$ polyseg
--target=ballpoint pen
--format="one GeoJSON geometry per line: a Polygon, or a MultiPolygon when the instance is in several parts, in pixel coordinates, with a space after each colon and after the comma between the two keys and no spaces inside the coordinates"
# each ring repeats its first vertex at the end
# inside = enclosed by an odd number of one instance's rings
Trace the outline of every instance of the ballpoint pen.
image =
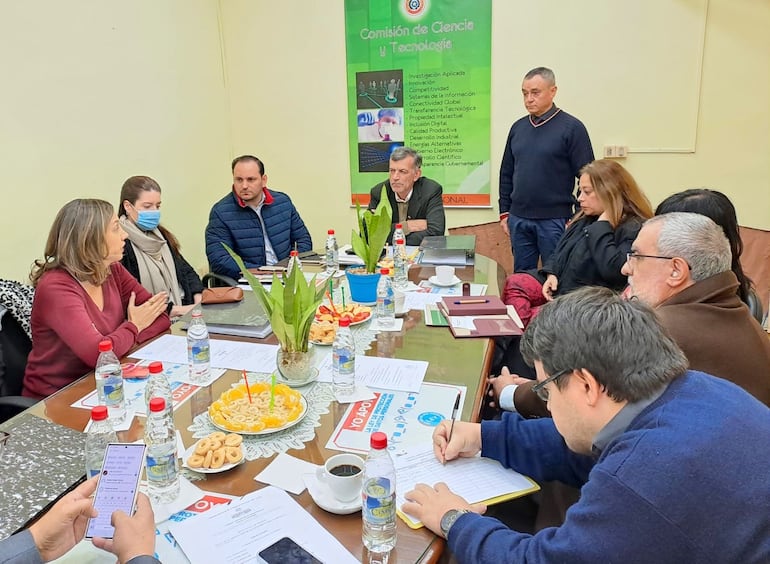
{"type": "Polygon", "coordinates": [[[453,432],[454,425],[459,407],[461,397],[461,393],[458,392],[454,406],[452,412],[450,429],[447,441],[447,446],[451,440],[453,432]]]}

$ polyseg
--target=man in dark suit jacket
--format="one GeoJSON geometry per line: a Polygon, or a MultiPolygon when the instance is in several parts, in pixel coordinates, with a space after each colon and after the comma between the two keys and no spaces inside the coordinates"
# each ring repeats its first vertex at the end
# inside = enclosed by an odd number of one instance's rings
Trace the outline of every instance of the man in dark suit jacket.
{"type": "MultiPolygon", "coordinates": [[[[425,236],[443,235],[445,230],[445,218],[442,195],[442,185],[421,175],[422,157],[416,150],[406,147],[399,147],[390,155],[389,180],[385,182],[386,190],[393,212],[393,222],[388,242],[392,242],[393,229],[397,223],[401,223],[406,237],[406,245],[419,245],[425,236]]],[[[382,182],[371,188],[368,210],[375,210],[380,200],[382,182]]]]}

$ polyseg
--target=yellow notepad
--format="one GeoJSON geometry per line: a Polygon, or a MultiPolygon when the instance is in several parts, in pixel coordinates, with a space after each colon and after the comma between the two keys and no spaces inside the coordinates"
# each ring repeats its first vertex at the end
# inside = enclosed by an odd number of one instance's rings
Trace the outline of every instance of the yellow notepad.
{"type": "Polygon", "coordinates": [[[404,494],[412,490],[419,483],[433,484],[444,481],[452,491],[470,503],[482,503],[492,505],[531,493],[540,489],[539,485],[531,479],[510,469],[506,469],[497,461],[484,457],[461,458],[442,464],[436,458],[432,450],[432,445],[419,445],[409,449],[402,454],[394,457],[396,469],[397,503],[397,513],[409,527],[416,529],[423,526],[422,522],[400,510],[405,500],[404,494]]]}

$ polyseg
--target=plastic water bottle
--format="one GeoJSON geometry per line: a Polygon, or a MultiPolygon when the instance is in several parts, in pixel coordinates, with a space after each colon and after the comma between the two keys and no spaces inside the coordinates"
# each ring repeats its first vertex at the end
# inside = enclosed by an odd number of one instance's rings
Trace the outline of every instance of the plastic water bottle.
{"type": "Polygon", "coordinates": [[[393,247],[394,275],[393,286],[397,289],[403,289],[407,287],[408,283],[408,259],[406,254],[406,250],[403,239],[398,239],[393,247]]]}
{"type": "Polygon", "coordinates": [[[163,372],[163,366],[160,361],[150,362],[149,369],[149,376],[146,383],[145,390],[145,400],[147,407],[146,413],[149,415],[149,404],[152,398],[156,397],[160,397],[164,399],[166,403],[166,408],[168,412],[173,412],[173,403],[171,389],[170,385],[166,376],[163,372]]]}
{"type": "Polygon", "coordinates": [[[201,312],[198,308],[192,311],[191,321],[187,330],[187,341],[189,376],[192,381],[199,384],[207,381],[210,374],[210,348],[209,333],[201,312]]]}
{"type": "Polygon", "coordinates": [[[394,292],[388,268],[382,268],[380,271],[381,275],[377,288],[377,302],[376,306],[379,326],[383,327],[392,327],[395,322],[395,309],[394,292]]]}
{"type": "Polygon", "coordinates": [[[107,406],[110,420],[116,426],[124,422],[126,415],[122,371],[119,361],[112,349],[112,343],[108,338],[100,342],[98,346],[100,353],[97,359],[95,370],[95,378],[99,404],[107,406]]]}
{"type": "Polygon", "coordinates": [[[86,477],[90,478],[98,474],[101,470],[106,450],[108,443],[118,443],[117,435],[109,421],[107,407],[103,405],[99,405],[92,408],[91,413],[91,425],[86,435],[85,446],[86,477]]]}
{"type": "Polygon", "coordinates": [[[351,331],[349,327],[351,321],[347,316],[339,319],[339,326],[336,332],[332,347],[333,361],[333,388],[335,395],[342,396],[352,396],[355,388],[355,347],[351,331]]]}
{"type": "Polygon", "coordinates": [[[406,238],[403,230],[403,226],[401,223],[397,223],[395,226],[393,235],[392,240],[394,243],[400,240],[406,241],[406,238]]]}
{"type": "Polygon", "coordinates": [[[363,524],[362,537],[363,543],[372,553],[388,553],[396,546],[396,475],[393,461],[387,449],[387,436],[381,432],[374,432],[370,438],[370,451],[364,464],[362,494],[362,520],[363,524]]]}
{"type": "Polygon", "coordinates": [[[166,503],[175,500],[180,491],[178,463],[176,445],[176,435],[172,417],[168,413],[165,400],[159,397],[155,397],[150,400],[148,417],[146,423],[144,440],[147,447],[146,454],[146,470],[148,485],[148,492],[153,502],[166,503]]]}
{"type": "Polygon", "coordinates": [[[290,256],[289,261],[287,267],[287,274],[291,274],[294,265],[296,262],[297,267],[301,272],[302,268],[302,264],[297,250],[290,251],[290,256]]]}
{"type": "Polygon", "coordinates": [[[336,240],[334,229],[329,229],[327,233],[327,238],[325,246],[325,269],[327,274],[332,275],[338,271],[339,267],[339,257],[338,244],[336,240]]]}

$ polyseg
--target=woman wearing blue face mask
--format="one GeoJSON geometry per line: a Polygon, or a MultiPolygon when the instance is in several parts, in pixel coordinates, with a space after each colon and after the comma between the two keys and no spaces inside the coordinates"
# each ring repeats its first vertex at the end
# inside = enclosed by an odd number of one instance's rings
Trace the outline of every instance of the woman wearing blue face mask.
{"type": "Polygon", "coordinates": [[[122,264],[147,290],[154,294],[160,291],[168,292],[169,300],[169,316],[174,317],[183,315],[201,301],[203,286],[199,276],[188,262],[181,256],[179,243],[174,235],[160,225],[161,188],[155,180],[146,176],[132,176],[123,183],[120,197],[119,212],[121,225],[128,234],[122,264]]]}

